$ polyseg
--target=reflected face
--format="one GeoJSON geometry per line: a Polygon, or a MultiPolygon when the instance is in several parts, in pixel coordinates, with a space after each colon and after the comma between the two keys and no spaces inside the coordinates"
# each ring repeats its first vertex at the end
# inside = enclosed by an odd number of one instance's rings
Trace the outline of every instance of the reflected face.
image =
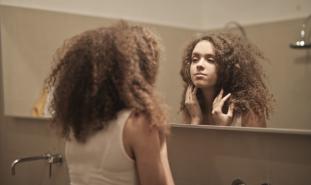
{"type": "Polygon", "coordinates": [[[213,87],[216,85],[217,79],[217,68],[215,60],[215,53],[214,48],[211,42],[205,40],[201,40],[203,41],[198,42],[194,48],[192,53],[191,60],[190,71],[191,79],[194,85],[199,88],[208,88],[213,87]]]}

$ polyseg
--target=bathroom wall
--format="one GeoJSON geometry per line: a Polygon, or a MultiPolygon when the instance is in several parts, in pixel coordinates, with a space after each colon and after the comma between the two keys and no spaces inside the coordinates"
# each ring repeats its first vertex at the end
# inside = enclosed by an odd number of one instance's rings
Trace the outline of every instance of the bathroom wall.
{"type": "MultiPolygon", "coordinates": [[[[89,16],[61,13],[23,8],[5,7],[0,7],[0,11],[1,19],[6,26],[6,34],[2,34],[2,39],[8,41],[6,46],[13,44],[11,48],[3,48],[3,52],[1,58],[5,59],[6,63],[0,67],[6,66],[5,70],[1,68],[1,91],[0,136],[0,185],[16,185],[20,184],[31,185],[47,185],[51,184],[63,185],[68,184],[68,178],[66,168],[66,164],[53,166],[52,179],[48,178],[48,166],[46,162],[40,161],[22,164],[17,166],[16,173],[14,177],[10,175],[10,164],[15,158],[40,155],[48,152],[53,153],[63,153],[63,141],[57,138],[49,126],[49,121],[45,119],[36,119],[30,117],[31,107],[38,96],[42,83],[48,72],[52,55],[56,48],[62,44],[63,39],[59,40],[59,37],[64,37],[64,39],[76,34],[77,30],[83,30],[105,25],[110,25],[116,21],[112,19],[89,16]],[[15,58],[6,58],[4,55],[12,52],[17,52],[12,55],[15,58]],[[40,43],[35,47],[28,45],[33,42],[40,43]],[[54,34],[61,28],[64,32],[58,34],[54,34]]],[[[178,29],[166,26],[148,25],[152,29],[156,30],[163,40],[166,52],[173,54],[169,56],[161,56],[161,63],[166,63],[165,67],[160,67],[159,72],[163,75],[157,80],[163,83],[158,84],[158,88],[167,89],[172,88],[176,89],[181,87],[181,83],[171,84],[167,82],[167,76],[173,75],[169,78],[179,82],[178,70],[174,75],[172,69],[176,69],[179,62],[178,58],[184,45],[183,41],[193,35],[194,31],[187,29],[178,29]]],[[[167,90],[168,94],[173,92],[167,90]]],[[[180,102],[171,102],[177,104],[180,102]]]]}
{"type": "Polygon", "coordinates": [[[83,14],[107,17],[108,18],[123,18],[141,22],[152,23],[194,29],[209,29],[223,27],[224,24],[232,20],[239,21],[242,25],[266,22],[271,22],[296,18],[306,17],[310,14],[311,6],[311,1],[307,0],[301,0],[297,1],[289,0],[272,0],[268,1],[246,0],[231,1],[229,0],[196,0],[192,1],[180,0],[172,0],[168,1],[164,0],[151,1],[137,0],[131,0],[131,3],[126,3],[122,0],[70,0],[66,1],[60,0],[0,0],[0,4],[35,8],[47,10],[60,11],[83,14]]]}
{"type": "MultiPolygon", "coordinates": [[[[0,82],[0,184],[3,185],[56,185],[54,184],[63,185],[68,185],[68,179],[66,165],[59,165],[53,166],[53,175],[51,179],[49,179],[48,172],[48,165],[44,162],[40,161],[24,164],[16,167],[16,176],[11,176],[10,167],[11,163],[17,158],[44,154],[49,152],[54,153],[62,153],[63,149],[63,144],[62,140],[58,139],[50,129],[46,120],[17,118],[4,116],[3,85],[2,77],[0,82]]],[[[2,68],[0,76],[2,76],[2,68]]]]}
{"type": "Polygon", "coordinates": [[[295,184],[306,185],[311,184],[311,178],[310,174],[311,170],[311,132],[309,135],[293,134],[281,132],[266,132],[262,129],[250,129],[250,131],[231,130],[233,129],[224,130],[212,128],[195,128],[173,127],[171,136],[168,145],[172,170],[177,185],[187,185],[191,184],[196,185],[230,185],[234,179],[239,178],[243,180],[248,185],[260,185],[264,183],[268,183],[272,185],[297,185],[295,184]]]}
{"type": "Polygon", "coordinates": [[[23,119],[4,117],[1,114],[1,123],[0,130],[1,137],[0,146],[0,185],[21,185],[19,184],[27,185],[65,185],[69,184],[67,173],[66,164],[58,165],[53,165],[52,174],[52,179],[49,178],[49,167],[46,161],[40,161],[24,163],[16,166],[16,175],[11,177],[10,167],[11,163],[17,158],[41,155],[47,153],[63,153],[63,142],[55,137],[49,129],[47,122],[43,121],[27,119],[23,119]]]}
{"type": "MultiPolygon", "coordinates": [[[[38,98],[42,88],[43,82],[51,69],[52,60],[54,52],[62,45],[64,40],[69,38],[74,35],[85,30],[103,26],[111,25],[117,21],[115,19],[57,12],[7,6],[0,6],[0,13],[2,44],[3,53],[2,58],[4,62],[2,64],[3,68],[4,102],[4,111],[6,115],[21,117],[31,117],[31,111],[34,104],[38,98]]],[[[162,43],[161,47],[162,49],[160,62],[159,73],[156,86],[159,94],[170,107],[169,112],[172,118],[171,121],[176,122],[175,118],[179,107],[179,99],[180,95],[175,92],[182,92],[182,82],[179,75],[179,69],[181,65],[181,61],[182,51],[186,44],[195,34],[195,30],[153,24],[135,23],[147,26],[153,30],[159,37],[162,43]]]]}
{"type": "MultiPolygon", "coordinates": [[[[219,185],[230,185],[233,179],[240,178],[245,181],[248,185],[259,185],[264,182],[268,182],[272,184],[293,185],[299,184],[304,185],[311,184],[311,179],[310,175],[311,167],[311,135],[290,134],[280,133],[271,133],[263,131],[259,132],[224,130],[195,128],[187,128],[173,127],[171,135],[168,141],[168,146],[169,158],[173,174],[177,185],[204,185],[208,184],[219,185]]],[[[53,167],[53,176],[50,180],[48,177],[48,166],[43,162],[37,162],[20,165],[16,169],[16,176],[10,176],[10,164],[15,158],[42,154],[47,152],[58,153],[63,153],[63,141],[55,137],[54,133],[49,129],[48,122],[43,120],[25,119],[5,117],[1,113],[0,120],[0,185],[69,185],[69,180],[65,164],[53,167]]]]}
{"type": "MultiPolygon", "coordinates": [[[[203,185],[208,184],[219,185],[229,185],[234,178],[239,177],[249,184],[256,185],[265,182],[284,185],[311,184],[310,172],[311,168],[311,139],[310,135],[240,131],[190,128],[178,128],[172,128],[172,134],[169,140],[169,156],[174,177],[177,185],[203,185]]],[[[269,48],[266,52],[272,63],[266,65],[269,75],[274,75],[274,80],[270,85],[273,92],[279,95],[276,112],[276,116],[271,119],[279,123],[286,122],[290,128],[294,128],[302,122],[310,124],[310,113],[308,107],[304,107],[310,99],[310,89],[308,84],[310,65],[304,58],[307,52],[289,49],[285,52],[281,49],[294,40],[298,31],[302,19],[297,19],[250,26],[246,27],[247,33],[261,47],[266,45],[263,41],[270,41],[269,48]],[[291,105],[296,102],[301,105],[300,109],[292,109],[291,105]],[[271,84],[278,84],[283,87],[288,87],[289,91],[284,91],[280,88],[271,84]],[[283,115],[277,111],[287,109],[283,115]],[[304,115],[307,117],[293,116],[294,112],[298,115],[304,115]],[[282,59],[274,59],[281,55],[282,59]],[[255,37],[261,33],[261,37],[255,37]],[[285,100],[285,104],[279,101],[285,100]]],[[[29,163],[17,166],[15,178],[10,175],[10,164],[15,158],[42,154],[48,152],[63,153],[63,141],[57,138],[49,128],[47,120],[4,116],[3,83],[1,78],[0,100],[0,185],[50,185],[54,184],[61,185],[67,185],[69,181],[65,165],[54,167],[52,180],[48,178],[48,166],[42,162],[29,163]]],[[[163,82],[162,87],[169,89],[175,89],[170,85],[176,85],[179,81],[175,84],[166,82],[164,80],[171,77],[168,72],[159,80],[163,82]]],[[[168,59],[172,68],[177,59],[168,59]]],[[[172,38],[169,32],[165,38],[178,39],[178,35],[172,38]]],[[[179,93],[177,99],[169,100],[178,104],[179,93]]]]}
{"type": "Polygon", "coordinates": [[[280,128],[308,129],[311,130],[311,126],[310,122],[311,118],[311,97],[311,88],[309,80],[311,79],[311,49],[291,49],[288,44],[296,42],[299,38],[299,33],[304,19],[293,19],[269,23],[265,23],[254,25],[246,26],[246,31],[248,38],[262,50],[264,55],[268,60],[268,62],[264,63],[264,67],[267,77],[268,86],[275,98],[275,110],[267,127],[280,128]]]}
{"type": "MultiPolygon", "coordinates": [[[[0,16],[2,23],[2,42],[3,57],[4,99],[5,114],[21,117],[27,117],[31,116],[31,109],[34,103],[37,99],[41,90],[43,82],[50,69],[53,54],[57,48],[62,44],[63,40],[83,30],[105,25],[111,25],[116,20],[107,18],[32,9],[0,6],[0,16]]],[[[264,63],[264,70],[267,74],[268,87],[274,95],[276,100],[275,111],[268,124],[268,127],[280,128],[311,129],[309,122],[311,118],[311,99],[307,98],[311,92],[311,86],[306,85],[311,77],[311,52],[306,50],[294,50],[289,47],[289,43],[293,42],[297,40],[302,19],[293,19],[281,21],[257,24],[245,26],[246,31],[248,38],[260,48],[269,61],[264,63]]],[[[182,51],[188,41],[201,31],[160,25],[139,23],[151,28],[161,37],[164,48],[161,59],[157,84],[157,89],[160,95],[169,106],[170,121],[175,123],[181,121],[178,111],[182,92],[182,83],[179,73],[181,62],[182,51]]]]}
{"type": "MultiPolygon", "coordinates": [[[[13,160],[17,158],[44,154],[48,152],[55,153],[63,153],[63,141],[55,136],[49,127],[47,119],[35,119],[30,116],[32,106],[37,98],[42,87],[43,81],[50,69],[53,52],[62,44],[63,40],[81,31],[100,26],[110,25],[114,23],[114,19],[56,12],[24,8],[9,7],[0,6],[0,15],[2,28],[3,50],[1,58],[5,62],[1,64],[1,97],[0,134],[1,138],[0,163],[0,184],[27,184],[31,185],[42,184],[56,184],[60,185],[69,183],[65,165],[55,167],[52,180],[48,178],[48,165],[41,161],[23,164],[17,167],[15,177],[10,176],[10,165],[13,160]]],[[[157,88],[162,90],[159,94],[169,104],[178,106],[179,102],[174,99],[168,99],[167,96],[171,97],[176,96],[174,91],[170,91],[171,88],[181,92],[181,83],[178,73],[179,59],[181,55],[185,40],[190,39],[196,32],[192,30],[159,25],[144,24],[154,30],[161,38],[165,52],[161,58],[157,88]],[[167,80],[168,76],[172,81],[167,80]],[[165,54],[170,52],[170,56],[165,54]]],[[[170,109],[172,113],[178,111],[170,109]]]]}
{"type": "MultiPolygon", "coordinates": [[[[56,185],[69,185],[69,180],[67,174],[66,164],[58,165],[53,165],[52,178],[49,178],[49,168],[46,162],[38,161],[21,165],[17,165],[16,170],[16,176],[12,176],[10,167],[12,162],[17,158],[24,157],[41,155],[47,153],[63,153],[63,141],[57,137],[49,127],[47,120],[23,118],[4,116],[4,110],[2,70],[1,59],[0,61],[0,74],[1,78],[0,83],[0,184],[3,185],[56,185]]],[[[1,58],[1,52],[0,57],[1,58]]]]}

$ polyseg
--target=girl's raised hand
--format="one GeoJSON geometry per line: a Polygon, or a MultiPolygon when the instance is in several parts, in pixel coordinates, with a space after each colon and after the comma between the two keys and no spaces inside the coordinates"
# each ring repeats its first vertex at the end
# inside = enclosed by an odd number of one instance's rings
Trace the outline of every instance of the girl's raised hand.
{"type": "Polygon", "coordinates": [[[200,124],[200,121],[201,123],[203,117],[202,116],[202,112],[199,103],[197,99],[196,92],[197,94],[197,87],[193,86],[194,85],[189,85],[186,91],[185,98],[185,105],[187,110],[190,115],[191,123],[189,124],[200,124]]]}
{"type": "Polygon", "coordinates": [[[229,93],[225,96],[223,98],[223,89],[221,89],[220,93],[216,96],[213,102],[212,116],[217,125],[223,125],[225,126],[230,125],[232,124],[233,118],[234,104],[230,104],[229,107],[228,111],[225,115],[222,110],[224,104],[228,99],[231,95],[231,93],[229,93]]]}

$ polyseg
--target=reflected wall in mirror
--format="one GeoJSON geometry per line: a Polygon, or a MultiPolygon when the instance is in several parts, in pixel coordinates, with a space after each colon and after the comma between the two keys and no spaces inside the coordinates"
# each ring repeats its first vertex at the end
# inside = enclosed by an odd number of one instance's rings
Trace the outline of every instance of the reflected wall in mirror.
{"type": "MultiPolygon", "coordinates": [[[[11,116],[31,117],[32,113],[32,108],[40,96],[44,79],[49,72],[53,54],[57,48],[62,44],[64,40],[82,31],[100,26],[110,25],[116,20],[100,17],[90,16],[6,6],[0,6],[1,28],[1,56],[4,91],[5,114],[11,116]]],[[[308,82],[311,77],[311,63],[310,50],[292,50],[288,44],[297,39],[303,18],[243,26],[247,34],[247,38],[260,48],[269,61],[262,64],[267,75],[268,87],[274,95],[276,100],[275,111],[267,123],[267,127],[280,128],[311,129],[311,101],[310,97],[311,87],[308,82]]],[[[188,42],[195,37],[211,31],[211,29],[185,28],[148,24],[144,24],[154,30],[162,39],[164,51],[160,65],[157,88],[164,100],[170,107],[169,111],[170,121],[180,123],[181,115],[179,111],[180,103],[182,97],[183,85],[179,72],[181,68],[183,50],[188,42]]]]}
{"type": "MultiPolygon", "coordinates": [[[[51,68],[53,54],[60,45],[67,39],[76,34],[88,29],[113,24],[116,20],[106,18],[41,10],[8,6],[0,6],[1,26],[1,36],[2,40],[1,44],[2,52],[3,79],[4,83],[5,114],[10,116],[29,117],[33,115],[43,115],[46,111],[45,100],[48,96],[48,92],[44,91],[43,84],[51,68]],[[32,109],[35,104],[36,109],[32,109]]],[[[171,107],[169,114],[173,115],[177,113],[179,102],[176,98],[178,98],[181,91],[181,83],[179,75],[180,58],[185,42],[195,34],[196,30],[166,26],[143,24],[151,28],[154,32],[158,34],[162,41],[164,53],[162,56],[159,72],[157,87],[165,102],[171,107]]]]}

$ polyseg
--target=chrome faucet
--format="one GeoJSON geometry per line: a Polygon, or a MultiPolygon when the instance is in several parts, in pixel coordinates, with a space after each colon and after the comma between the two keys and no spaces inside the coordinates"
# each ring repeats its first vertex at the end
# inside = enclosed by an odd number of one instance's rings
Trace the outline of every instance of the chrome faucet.
{"type": "Polygon", "coordinates": [[[49,176],[51,179],[52,173],[52,164],[57,163],[62,163],[63,159],[61,154],[52,154],[49,153],[38,156],[34,156],[22,158],[19,158],[13,161],[11,165],[11,175],[14,176],[15,176],[16,172],[15,169],[16,165],[24,162],[40,160],[46,160],[48,162],[49,166],[49,176]]]}

